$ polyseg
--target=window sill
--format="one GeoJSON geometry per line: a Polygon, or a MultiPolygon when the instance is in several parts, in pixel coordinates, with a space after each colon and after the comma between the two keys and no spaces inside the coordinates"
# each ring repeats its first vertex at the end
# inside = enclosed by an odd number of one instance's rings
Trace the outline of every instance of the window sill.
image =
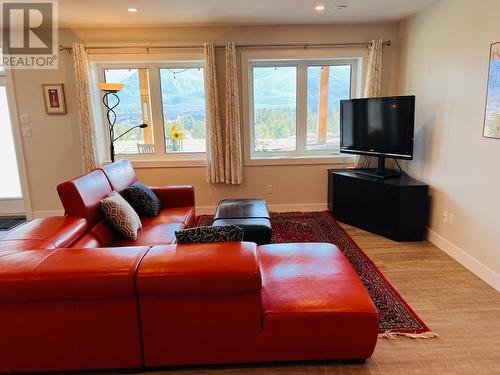
{"type": "MultiPolygon", "coordinates": [[[[262,166],[285,165],[334,165],[339,168],[352,168],[354,164],[355,156],[347,155],[340,155],[326,156],[322,155],[320,156],[300,156],[292,157],[288,156],[256,157],[246,160],[245,166],[262,166]]],[[[134,168],[141,169],[170,168],[197,168],[206,167],[206,161],[202,159],[139,159],[129,158],[134,168]]],[[[109,159],[102,164],[110,164],[109,159]]],[[[117,160],[124,158],[117,156],[117,160]]]]}
{"type": "MultiPolygon", "coordinates": [[[[135,169],[142,169],[165,168],[197,168],[206,166],[206,161],[201,159],[168,159],[170,160],[162,159],[137,159],[129,158],[130,161],[135,169]]],[[[117,160],[124,158],[117,157],[117,160]]],[[[107,160],[104,164],[110,163],[107,160]]]]}
{"type": "Polygon", "coordinates": [[[323,155],[319,156],[267,156],[257,157],[255,156],[246,160],[245,165],[251,166],[258,165],[322,165],[327,164],[331,165],[333,164],[340,165],[347,167],[352,167],[354,164],[355,156],[345,155],[332,155],[328,156],[323,155]]]}

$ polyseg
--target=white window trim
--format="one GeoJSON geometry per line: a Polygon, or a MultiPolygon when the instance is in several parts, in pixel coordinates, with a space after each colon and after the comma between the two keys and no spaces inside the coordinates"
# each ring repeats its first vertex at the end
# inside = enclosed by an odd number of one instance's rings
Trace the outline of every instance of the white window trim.
{"type": "Polygon", "coordinates": [[[296,152],[288,153],[284,152],[270,153],[264,153],[254,152],[253,101],[253,91],[252,66],[277,66],[275,62],[279,62],[279,66],[297,66],[301,64],[306,67],[297,70],[297,138],[301,137],[299,133],[305,131],[307,123],[299,124],[308,115],[301,113],[299,102],[307,100],[306,79],[307,72],[307,64],[319,64],[327,62],[334,65],[351,65],[351,97],[356,98],[361,96],[361,84],[363,76],[363,61],[367,56],[366,49],[306,49],[302,50],[292,49],[283,49],[271,50],[264,49],[243,51],[241,55],[242,77],[243,125],[245,165],[279,165],[302,164],[340,164],[347,167],[352,167],[355,159],[354,155],[341,154],[337,152],[313,151],[305,152],[305,144],[299,149],[300,142],[297,143],[298,148],[296,152]],[[302,84],[302,90],[298,89],[302,84]]]}
{"type": "Polygon", "coordinates": [[[107,129],[107,120],[105,110],[102,104],[102,93],[96,88],[98,82],[104,82],[104,69],[122,69],[147,68],[149,72],[151,118],[155,148],[155,154],[143,154],[127,153],[115,155],[116,160],[126,158],[132,161],[134,167],[141,168],[174,167],[201,167],[206,165],[206,152],[166,152],[164,145],[165,141],[165,133],[161,92],[160,68],[178,68],[183,67],[204,68],[203,52],[187,52],[175,53],[150,54],[142,55],[102,54],[88,55],[91,65],[93,85],[93,104],[99,155],[99,161],[103,163],[110,163],[109,149],[110,141],[107,129]]]}

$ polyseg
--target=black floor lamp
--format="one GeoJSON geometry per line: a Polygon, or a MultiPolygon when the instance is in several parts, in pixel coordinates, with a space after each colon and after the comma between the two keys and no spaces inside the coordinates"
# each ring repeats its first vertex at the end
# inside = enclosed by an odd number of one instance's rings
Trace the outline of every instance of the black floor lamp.
{"type": "Polygon", "coordinates": [[[102,101],[106,109],[106,115],[108,122],[109,130],[110,148],[110,152],[111,162],[114,162],[115,160],[114,142],[136,128],[146,128],[148,125],[144,123],[139,125],[134,126],[129,129],[123,133],[116,137],[115,138],[114,131],[114,126],[116,122],[116,114],[114,110],[119,104],[120,100],[117,93],[124,88],[124,84],[120,83],[98,83],[98,88],[105,93],[104,94],[102,101]],[[110,105],[109,97],[111,94],[115,99],[115,103],[112,105],[110,105]]]}

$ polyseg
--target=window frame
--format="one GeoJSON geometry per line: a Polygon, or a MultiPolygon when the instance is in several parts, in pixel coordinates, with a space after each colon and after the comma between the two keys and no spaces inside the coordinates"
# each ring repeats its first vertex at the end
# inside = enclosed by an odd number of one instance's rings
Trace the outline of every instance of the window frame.
{"type": "Polygon", "coordinates": [[[344,164],[351,167],[355,159],[352,155],[340,154],[340,150],[307,150],[307,67],[323,65],[351,65],[351,78],[350,93],[351,98],[359,97],[361,90],[361,80],[363,72],[362,60],[365,56],[364,52],[347,50],[341,51],[337,49],[305,50],[299,51],[290,49],[279,51],[275,50],[271,51],[263,50],[242,52],[242,88],[245,161],[245,165],[302,164],[344,164]],[[296,85],[296,152],[260,152],[255,150],[254,104],[253,67],[279,67],[282,66],[297,66],[296,85]]]}
{"type": "Polygon", "coordinates": [[[97,134],[104,138],[99,142],[101,148],[105,147],[106,151],[102,150],[104,162],[109,162],[109,149],[110,143],[106,113],[102,105],[102,94],[97,88],[97,82],[104,82],[105,76],[105,70],[114,69],[148,69],[150,97],[150,120],[152,124],[155,153],[151,154],[128,153],[116,154],[116,159],[126,158],[131,160],[135,166],[145,168],[166,166],[173,167],[196,167],[206,165],[206,151],[193,152],[183,151],[167,152],[165,145],[166,141],[166,133],[164,123],[162,100],[160,69],[173,68],[199,68],[206,69],[202,54],[196,54],[189,58],[173,58],[169,55],[162,58],[151,59],[151,55],[146,55],[142,60],[139,56],[133,60],[127,57],[132,61],[128,61],[123,57],[106,56],[108,57],[98,56],[92,62],[92,70],[94,93],[93,98],[96,111],[95,116],[98,124],[97,134]]]}
{"type": "MultiPolygon", "coordinates": [[[[164,141],[166,140],[165,127],[165,119],[163,115],[163,102],[161,82],[161,78],[160,69],[181,69],[192,68],[196,69],[199,68],[203,69],[203,73],[205,74],[205,65],[204,61],[194,61],[186,62],[172,61],[170,62],[162,62],[157,65],[158,69],[158,74],[160,93],[159,92],[162,123],[162,127],[164,135],[164,141]]],[[[185,159],[183,155],[197,159],[199,158],[205,160],[206,151],[167,151],[165,146],[163,150],[166,155],[175,156],[174,159],[185,159]]],[[[205,112],[206,110],[206,97],[205,99],[205,112]]]]}

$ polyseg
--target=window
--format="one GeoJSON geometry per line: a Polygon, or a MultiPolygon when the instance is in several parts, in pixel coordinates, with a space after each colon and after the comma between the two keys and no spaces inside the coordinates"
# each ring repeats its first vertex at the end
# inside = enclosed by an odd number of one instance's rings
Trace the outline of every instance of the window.
{"type": "Polygon", "coordinates": [[[204,80],[204,72],[202,68],[162,68],[160,71],[163,116],[164,120],[166,139],[166,148],[167,152],[183,151],[188,152],[205,152],[206,148],[206,130],[205,107],[204,80]],[[182,135],[180,139],[176,140],[176,131],[178,135],[182,135]]]}
{"type": "Polygon", "coordinates": [[[330,60],[310,60],[287,61],[281,60],[270,61],[258,60],[249,60],[249,99],[250,159],[319,156],[326,156],[339,153],[340,144],[340,100],[351,98],[357,65],[357,60],[330,60]]]}
{"type": "Polygon", "coordinates": [[[292,152],[296,150],[296,132],[297,98],[296,94],[297,74],[297,70],[296,66],[264,67],[255,66],[253,70],[253,80],[254,93],[253,97],[254,141],[254,151],[261,152],[276,152],[285,151],[292,152]]]}
{"type": "MultiPolygon", "coordinates": [[[[129,132],[123,136],[114,143],[116,154],[121,154],[140,153],[140,144],[150,144],[154,145],[152,128],[150,118],[150,95],[149,88],[148,69],[105,69],[104,74],[105,82],[118,83],[124,83],[123,89],[117,93],[119,100],[118,104],[114,110],[116,114],[116,120],[114,128],[115,137],[118,137],[132,127],[144,123],[148,124],[147,128],[141,129],[139,128],[129,132]]],[[[115,105],[110,98],[110,106],[115,105]]]]}
{"type": "MultiPolygon", "coordinates": [[[[116,155],[126,154],[134,159],[153,160],[183,159],[188,160],[203,160],[206,149],[206,126],[204,80],[204,66],[202,61],[192,61],[188,62],[172,62],[133,64],[121,63],[96,65],[100,79],[110,83],[124,83],[123,89],[117,93],[120,102],[114,109],[116,114],[115,137],[121,137],[114,142],[116,155]],[[148,124],[147,128],[136,128],[128,132],[133,127],[144,123],[148,124]]],[[[111,106],[117,101],[110,97],[111,106]]],[[[104,116],[104,125],[107,130],[107,121],[104,116]]]]}
{"type": "Polygon", "coordinates": [[[311,65],[307,67],[307,136],[306,149],[309,151],[339,151],[340,123],[340,100],[346,99],[350,99],[351,79],[351,65],[311,65]]]}

